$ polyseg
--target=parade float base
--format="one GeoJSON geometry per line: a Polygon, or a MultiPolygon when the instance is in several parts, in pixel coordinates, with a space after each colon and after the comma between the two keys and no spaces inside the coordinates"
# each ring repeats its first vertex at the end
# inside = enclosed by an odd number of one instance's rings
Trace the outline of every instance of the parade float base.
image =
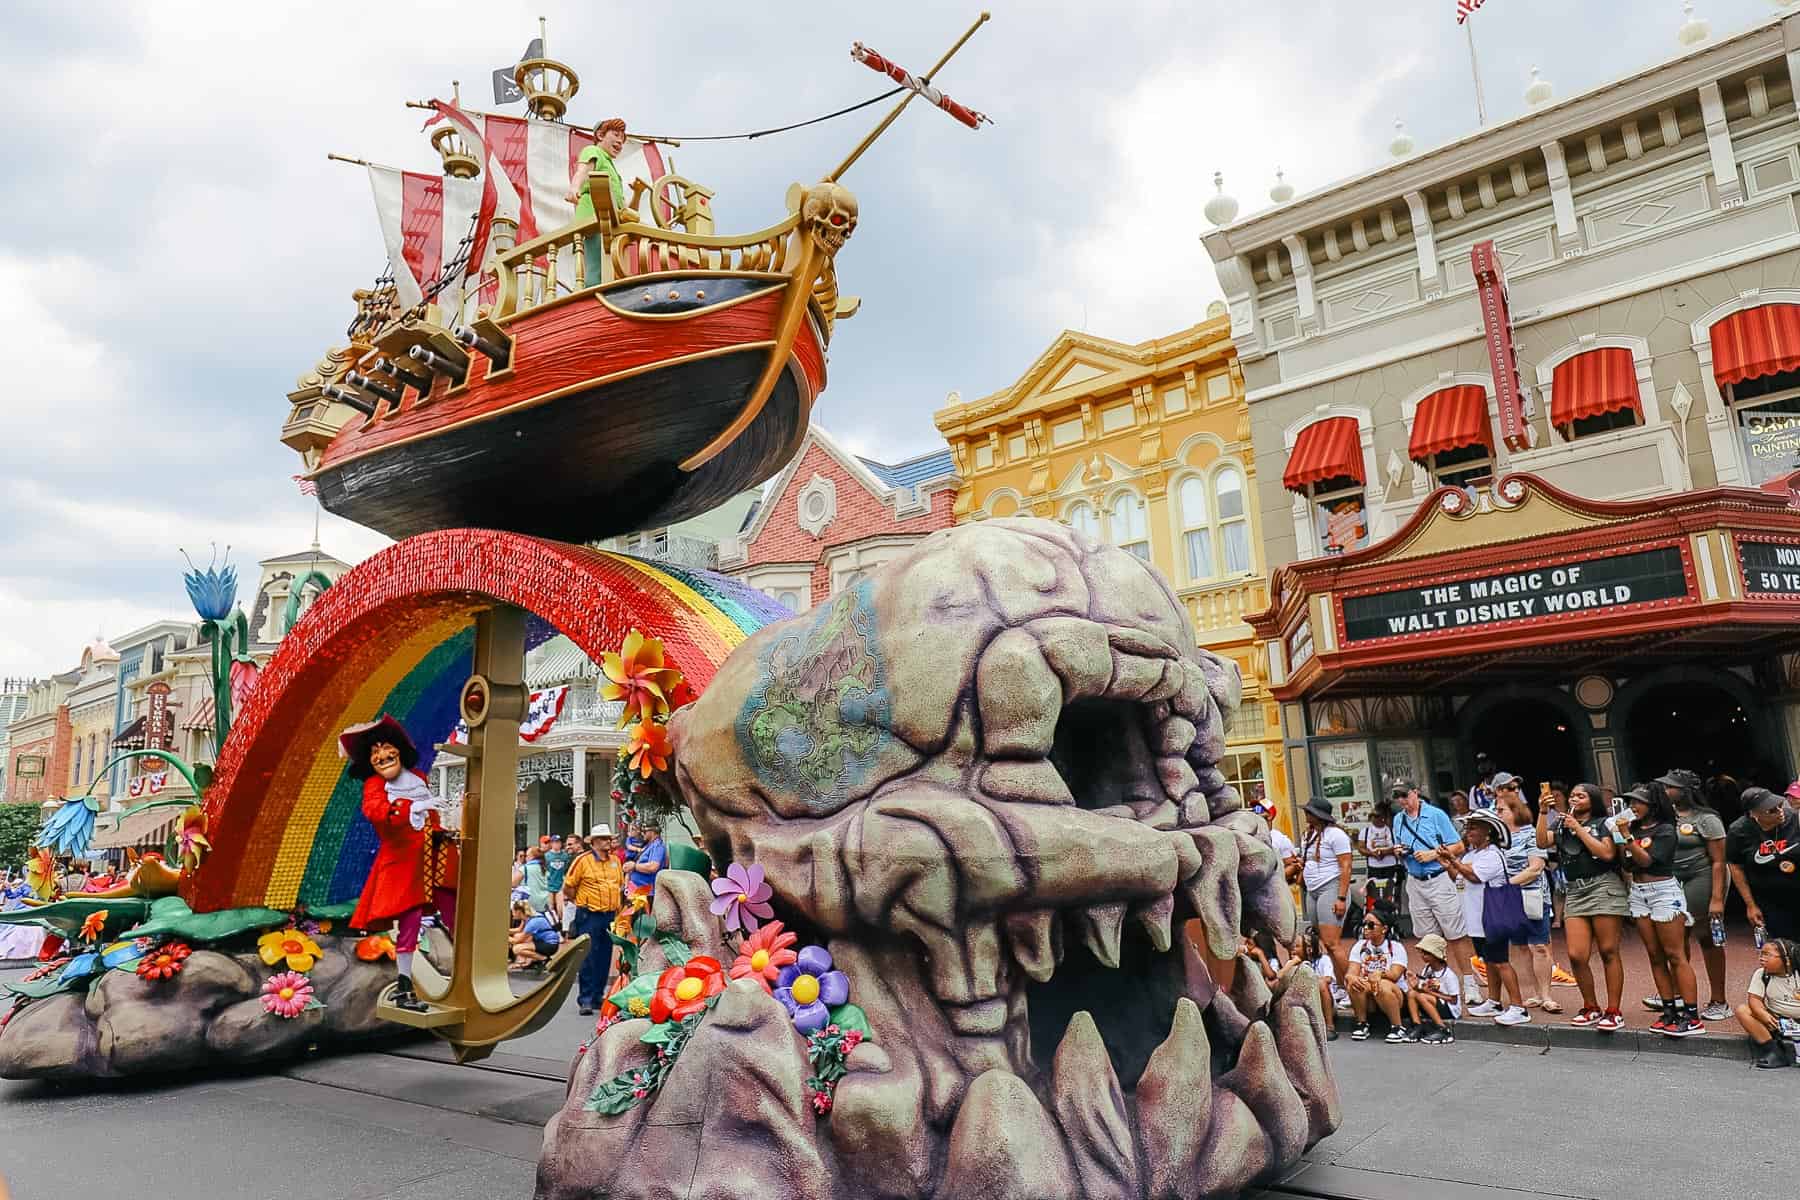
{"type": "MultiPolygon", "coordinates": [[[[305,975],[318,1005],[288,1019],[266,1011],[262,999],[263,984],[288,966],[266,966],[255,949],[257,934],[282,925],[286,915],[255,909],[191,915],[185,919],[218,928],[245,927],[210,946],[196,944],[173,979],[147,980],[128,967],[104,971],[85,989],[29,998],[34,985],[14,983],[11,990],[28,997],[0,1029],[0,1078],[75,1081],[223,1071],[317,1053],[372,1046],[418,1035],[376,1017],[376,1001],[398,976],[392,960],[362,961],[353,951],[361,936],[310,935],[323,953],[305,975]]],[[[448,971],[448,945],[440,933],[431,930],[419,951],[448,971]]],[[[154,930],[154,917],[139,928],[154,930]]],[[[106,901],[117,912],[121,901],[106,901]]]]}

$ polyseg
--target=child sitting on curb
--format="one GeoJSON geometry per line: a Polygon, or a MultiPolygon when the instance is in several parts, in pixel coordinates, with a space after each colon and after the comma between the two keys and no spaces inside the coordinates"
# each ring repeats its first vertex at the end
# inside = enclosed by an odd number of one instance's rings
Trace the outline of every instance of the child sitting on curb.
{"type": "Polygon", "coordinates": [[[1761,949],[1760,967],[1750,977],[1746,1001],[1735,1009],[1736,1019],[1748,1034],[1757,1051],[1754,1067],[1774,1070],[1794,1063],[1793,1041],[1800,1039],[1800,973],[1796,973],[1796,956],[1800,949],[1792,940],[1770,937],[1761,949]]]}

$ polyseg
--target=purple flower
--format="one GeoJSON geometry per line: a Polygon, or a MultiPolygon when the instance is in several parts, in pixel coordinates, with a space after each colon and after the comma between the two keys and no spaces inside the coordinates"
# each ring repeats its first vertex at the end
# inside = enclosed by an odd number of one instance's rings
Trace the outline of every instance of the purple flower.
{"type": "Polygon", "coordinates": [[[773,909],[768,903],[773,894],[772,889],[766,882],[763,868],[755,863],[747,868],[733,862],[727,869],[725,876],[711,881],[715,897],[710,907],[711,913],[721,917],[726,932],[741,930],[747,933],[755,933],[760,921],[773,918],[773,909]]]}
{"type": "Polygon", "coordinates": [[[789,1010],[797,1030],[809,1034],[824,1028],[829,1018],[829,1009],[844,1004],[848,998],[848,979],[841,971],[833,970],[832,956],[824,948],[814,945],[801,950],[795,963],[782,968],[773,995],[789,1010]]]}

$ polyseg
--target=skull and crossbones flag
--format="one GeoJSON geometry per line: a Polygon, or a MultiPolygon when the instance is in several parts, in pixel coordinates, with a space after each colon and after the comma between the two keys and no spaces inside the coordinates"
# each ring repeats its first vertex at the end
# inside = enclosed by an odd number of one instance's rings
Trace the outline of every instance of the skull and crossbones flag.
{"type": "Polygon", "coordinates": [[[990,118],[957,102],[875,51],[856,41],[851,50],[853,60],[860,62],[918,95],[972,129],[978,129],[982,123],[992,123],[990,118]]]}
{"type": "MultiPolygon", "coordinates": [[[[495,69],[492,73],[494,104],[499,105],[516,102],[524,98],[524,92],[517,84],[515,77],[516,64],[495,69]]],[[[543,57],[543,42],[541,38],[534,38],[518,61],[522,61],[543,57]]]]}

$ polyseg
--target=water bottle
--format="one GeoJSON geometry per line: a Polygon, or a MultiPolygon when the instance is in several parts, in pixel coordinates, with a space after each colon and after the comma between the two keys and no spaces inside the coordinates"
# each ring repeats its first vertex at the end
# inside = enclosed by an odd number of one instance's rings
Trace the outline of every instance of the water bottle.
{"type": "Polygon", "coordinates": [[[1753,927],[1753,939],[1755,947],[1759,952],[1763,947],[1766,939],[1766,931],[1763,925],[1758,924],[1753,927]]]}
{"type": "Polygon", "coordinates": [[[1723,946],[1725,942],[1725,932],[1722,916],[1718,914],[1712,914],[1710,922],[1710,929],[1713,946],[1723,946]]]}

